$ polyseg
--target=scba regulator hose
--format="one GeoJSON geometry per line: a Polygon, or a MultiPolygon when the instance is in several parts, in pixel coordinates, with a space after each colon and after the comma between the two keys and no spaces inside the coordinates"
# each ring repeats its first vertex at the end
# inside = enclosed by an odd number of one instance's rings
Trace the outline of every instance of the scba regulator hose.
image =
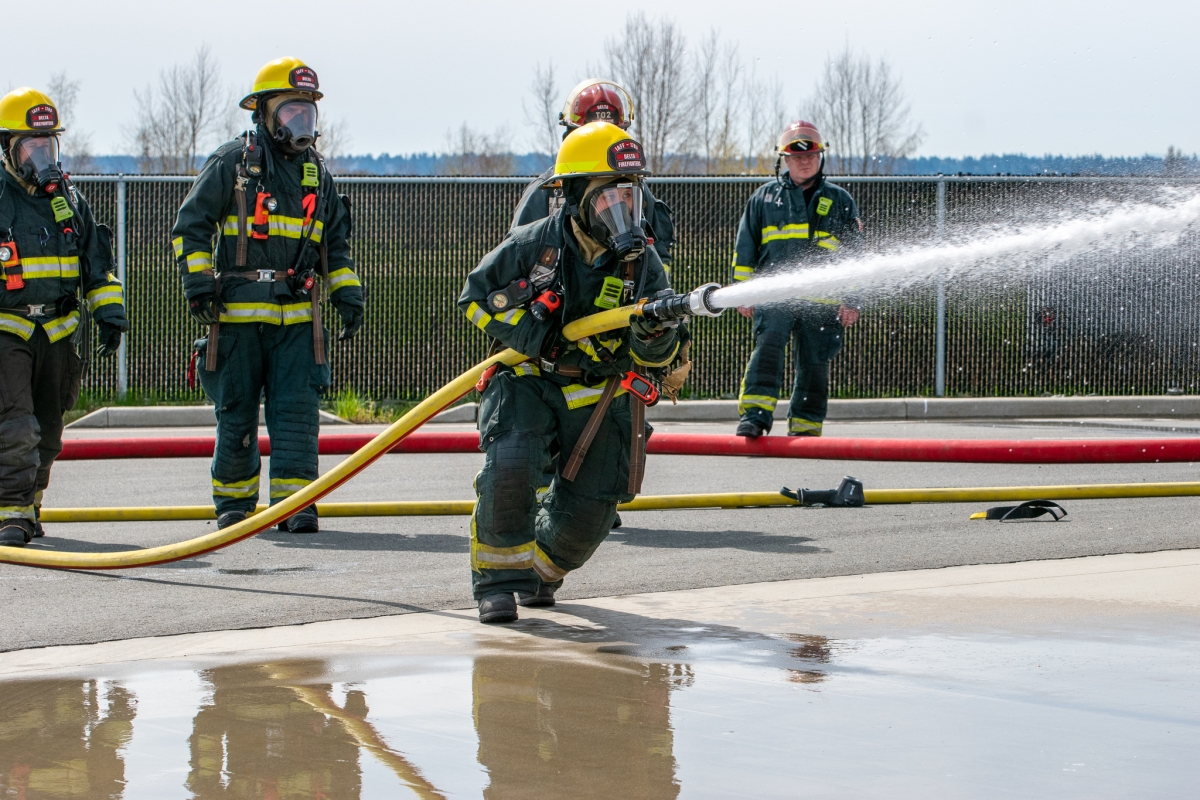
{"type": "MultiPolygon", "coordinates": [[[[95,553],[52,552],[6,547],[0,548],[0,563],[63,569],[83,569],[106,570],[156,565],[189,558],[225,547],[260,533],[329,494],[389,451],[402,439],[418,428],[433,416],[471,391],[485,370],[498,362],[512,366],[527,360],[527,356],[508,349],[477,364],[431,395],[344,461],[297,493],[241,522],[224,529],[179,543],[130,551],[95,553]]],[[[628,326],[631,314],[641,316],[643,304],[604,311],[564,325],[563,335],[572,341],[628,326]]],[[[711,287],[701,287],[697,292],[711,293],[711,287]]]]}

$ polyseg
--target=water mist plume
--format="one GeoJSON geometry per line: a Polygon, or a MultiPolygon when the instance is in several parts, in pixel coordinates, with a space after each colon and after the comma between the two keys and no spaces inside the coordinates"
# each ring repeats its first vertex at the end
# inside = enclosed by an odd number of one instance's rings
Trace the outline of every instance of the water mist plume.
{"type": "Polygon", "coordinates": [[[1117,256],[1123,251],[1173,245],[1189,227],[1200,221],[1200,192],[1164,190],[1159,202],[1093,202],[1087,211],[1067,214],[1057,221],[1037,227],[990,228],[949,243],[898,246],[879,253],[833,260],[819,266],[793,269],[756,278],[715,291],[710,301],[718,307],[753,306],[845,293],[876,296],[896,293],[939,277],[964,281],[1008,280],[1036,269],[1054,268],[1086,254],[1117,256]]]}

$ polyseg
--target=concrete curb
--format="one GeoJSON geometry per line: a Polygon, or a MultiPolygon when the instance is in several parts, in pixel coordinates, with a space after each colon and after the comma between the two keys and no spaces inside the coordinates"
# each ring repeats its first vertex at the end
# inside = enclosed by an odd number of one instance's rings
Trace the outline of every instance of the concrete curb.
{"type": "MultiPolygon", "coordinates": [[[[891,421],[1001,419],[1067,419],[1112,417],[1125,418],[1155,418],[1200,417],[1200,396],[1095,396],[1089,397],[999,398],[897,398],[830,401],[827,419],[831,421],[891,421]]],[[[675,405],[665,402],[647,410],[647,419],[652,422],[732,422],[738,419],[737,400],[698,400],[681,402],[675,405]]],[[[478,404],[468,403],[439,414],[431,422],[474,423],[478,404]]],[[[774,419],[787,419],[787,404],[785,400],[778,403],[774,412],[774,419]]]]}
{"type": "MultiPolygon", "coordinates": [[[[107,407],[99,409],[69,424],[67,428],[128,428],[211,427],[216,425],[214,406],[161,406],[141,407],[129,406],[125,407],[107,407]]],[[[350,424],[347,421],[321,410],[319,421],[321,426],[350,424]]],[[[260,408],[259,425],[265,424],[264,413],[260,408]]]]}

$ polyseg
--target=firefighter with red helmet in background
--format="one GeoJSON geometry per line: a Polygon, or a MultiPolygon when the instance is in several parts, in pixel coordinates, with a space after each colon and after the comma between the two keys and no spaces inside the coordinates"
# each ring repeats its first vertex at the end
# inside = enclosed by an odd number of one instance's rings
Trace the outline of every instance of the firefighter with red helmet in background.
{"type": "MultiPolygon", "coordinates": [[[[758,189],[749,200],[738,228],[732,280],[743,281],[763,273],[818,263],[856,246],[862,241],[862,226],[854,199],[845,190],[827,181],[824,175],[826,145],[815,125],[804,120],[791,123],[777,139],[776,178],[758,189]]],[[[820,436],[827,409],[830,360],[842,349],[844,329],[856,322],[860,313],[853,303],[830,297],[806,297],[794,303],[739,309],[740,313],[754,320],[754,348],[741,385],[737,435],[754,438],[770,432],[783,381],[784,353],[790,338],[795,378],[788,414],[788,435],[820,436]]]]}
{"type": "MultiPolygon", "coordinates": [[[[634,120],[634,104],[628,93],[616,83],[608,80],[589,78],[576,85],[569,94],[559,115],[559,124],[565,128],[563,138],[580,127],[594,121],[608,122],[627,132],[634,120]]],[[[511,225],[512,229],[545,218],[563,204],[565,200],[562,190],[547,186],[555,174],[553,165],[526,187],[518,203],[511,225]]],[[[674,242],[674,226],[671,208],[653,196],[647,187],[643,187],[643,220],[654,247],[664,265],[670,267],[674,242]]]]}

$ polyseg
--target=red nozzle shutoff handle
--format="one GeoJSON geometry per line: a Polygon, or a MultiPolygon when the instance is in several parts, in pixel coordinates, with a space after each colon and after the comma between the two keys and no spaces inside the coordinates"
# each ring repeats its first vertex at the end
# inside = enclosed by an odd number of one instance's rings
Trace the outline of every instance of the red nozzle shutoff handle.
{"type": "Polygon", "coordinates": [[[646,405],[654,405],[659,397],[659,391],[650,381],[635,372],[629,371],[619,385],[632,395],[636,396],[646,405]]]}

